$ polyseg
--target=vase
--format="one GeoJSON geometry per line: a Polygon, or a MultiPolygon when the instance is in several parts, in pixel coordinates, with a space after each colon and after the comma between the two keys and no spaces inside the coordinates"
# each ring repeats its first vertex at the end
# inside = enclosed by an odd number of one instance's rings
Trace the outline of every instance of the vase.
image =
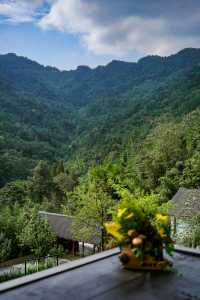
{"type": "Polygon", "coordinates": [[[119,254],[119,258],[124,267],[124,268],[128,269],[137,270],[157,271],[166,270],[167,268],[172,266],[172,263],[165,259],[159,259],[154,256],[148,255],[145,254],[140,257],[136,257],[133,253],[133,252],[130,246],[125,246],[121,248],[121,253],[119,254]]]}

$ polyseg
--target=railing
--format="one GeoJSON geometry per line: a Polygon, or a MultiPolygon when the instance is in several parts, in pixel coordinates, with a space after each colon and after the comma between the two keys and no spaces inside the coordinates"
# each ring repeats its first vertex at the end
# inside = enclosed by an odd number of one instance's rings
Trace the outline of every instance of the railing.
{"type": "Polygon", "coordinates": [[[24,263],[24,274],[26,275],[32,273],[37,272],[41,270],[49,268],[54,266],[58,266],[59,264],[59,257],[57,256],[43,256],[45,257],[34,258],[30,258],[25,260],[24,263]]]}
{"type": "Polygon", "coordinates": [[[7,268],[5,268],[5,270],[0,271],[0,283],[3,282],[13,279],[17,278],[22,277],[25,275],[36,273],[40,271],[54,267],[59,265],[59,257],[57,256],[44,256],[46,257],[32,258],[26,259],[25,261],[7,268]]]}

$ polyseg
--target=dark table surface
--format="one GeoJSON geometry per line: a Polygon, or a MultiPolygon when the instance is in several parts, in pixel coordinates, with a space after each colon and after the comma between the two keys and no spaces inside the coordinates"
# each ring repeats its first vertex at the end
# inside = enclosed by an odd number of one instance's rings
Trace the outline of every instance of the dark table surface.
{"type": "Polygon", "coordinates": [[[115,256],[98,261],[71,271],[59,274],[52,277],[48,278],[0,294],[0,300],[50,300],[62,300],[66,299],[79,300],[91,299],[100,300],[115,300],[122,299],[151,300],[155,299],[168,300],[177,300],[181,299],[188,300],[200,300],[200,258],[184,255],[174,254],[174,264],[175,270],[170,273],[162,273],[136,272],[123,269],[119,261],[117,256],[115,256]]]}

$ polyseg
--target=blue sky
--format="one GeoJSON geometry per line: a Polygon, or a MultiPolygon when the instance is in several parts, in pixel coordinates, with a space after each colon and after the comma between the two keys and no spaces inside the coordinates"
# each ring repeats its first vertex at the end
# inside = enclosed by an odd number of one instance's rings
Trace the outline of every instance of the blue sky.
{"type": "Polygon", "coordinates": [[[50,65],[55,66],[61,69],[73,69],[80,65],[87,65],[94,67],[101,64],[105,64],[113,59],[117,59],[129,61],[135,61],[139,58],[148,54],[168,55],[176,52],[186,47],[200,47],[200,0],[137,0],[0,0],[0,54],[11,52],[28,57],[45,65],[50,65]]]}

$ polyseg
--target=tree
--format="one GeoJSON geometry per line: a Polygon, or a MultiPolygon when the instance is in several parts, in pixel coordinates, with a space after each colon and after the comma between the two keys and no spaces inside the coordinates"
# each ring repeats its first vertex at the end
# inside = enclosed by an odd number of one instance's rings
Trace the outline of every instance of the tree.
{"type": "Polygon", "coordinates": [[[51,249],[55,247],[56,243],[56,237],[54,233],[53,233],[47,220],[41,219],[38,214],[38,210],[36,208],[32,208],[27,211],[25,209],[22,217],[24,226],[18,236],[21,246],[29,249],[31,253],[35,255],[36,257],[45,256],[48,254],[51,249]]]}
{"type": "Polygon", "coordinates": [[[111,208],[115,205],[115,202],[106,191],[106,186],[102,180],[95,176],[94,172],[90,171],[86,180],[75,192],[76,196],[79,201],[76,211],[75,216],[73,227],[73,231],[76,238],[81,241],[87,241],[99,245],[103,251],[107,237],[104,226],[105,222],[109,220],[111,215],[110,212],[111,208]]]}
{"type": "Polygon", "coordinates": [[[200,157],[199,152],[195,152],[194,155],[187,160],[185,162],[185,166],[181,180],[182,185],[183,185],[190,188],[191,187],[199,188],[200,186],[200,157]]]}
{"type": "Polygon", "coordinates": [[[12,248],[12,241],[8,238],[6,236],[3,232],[0,232],[0,262],[2,262],[9,258],[11,254],[12,248]]]}
{"type": "Polygon", "coordinates": [[[11,205],[9,204],[14,204],[15,202],[19,203],[23,203],[24,202],[27,195],[27,184],[28,182],[24,180],[16,180],[18,181],[14,181],[7,184],[2,188],[0,190],[0,202],[6,204],[11,205]]]}
{"type": "Polygon", "coordinates": [[[1,245],[0,247],[2,251],[2,259],[7,259],[16,257],[19,255],[20,249],[18,241],[17,235],[19,224],[18,220],[20,213],[20,209],[19,204],[15,203],[9,206],[7,204],[6,206],[0,205],[0,225],[1,245]],[[7,249],[6,252],[5,251],[4,253],[5,249],[7,249]]]}
{"type": "Polygon", "coordinates": [[[33,171],[33,175],[30,182],[29,188],[31,196],[32,199],[40,203],[46,198],[48,199],[51,198],[53,188],[53,184],[52,177],[50,173],[50,170],[48,165],[47,162],[43,161],[39,161],[37,165],[34,169],[33,171]]]}

